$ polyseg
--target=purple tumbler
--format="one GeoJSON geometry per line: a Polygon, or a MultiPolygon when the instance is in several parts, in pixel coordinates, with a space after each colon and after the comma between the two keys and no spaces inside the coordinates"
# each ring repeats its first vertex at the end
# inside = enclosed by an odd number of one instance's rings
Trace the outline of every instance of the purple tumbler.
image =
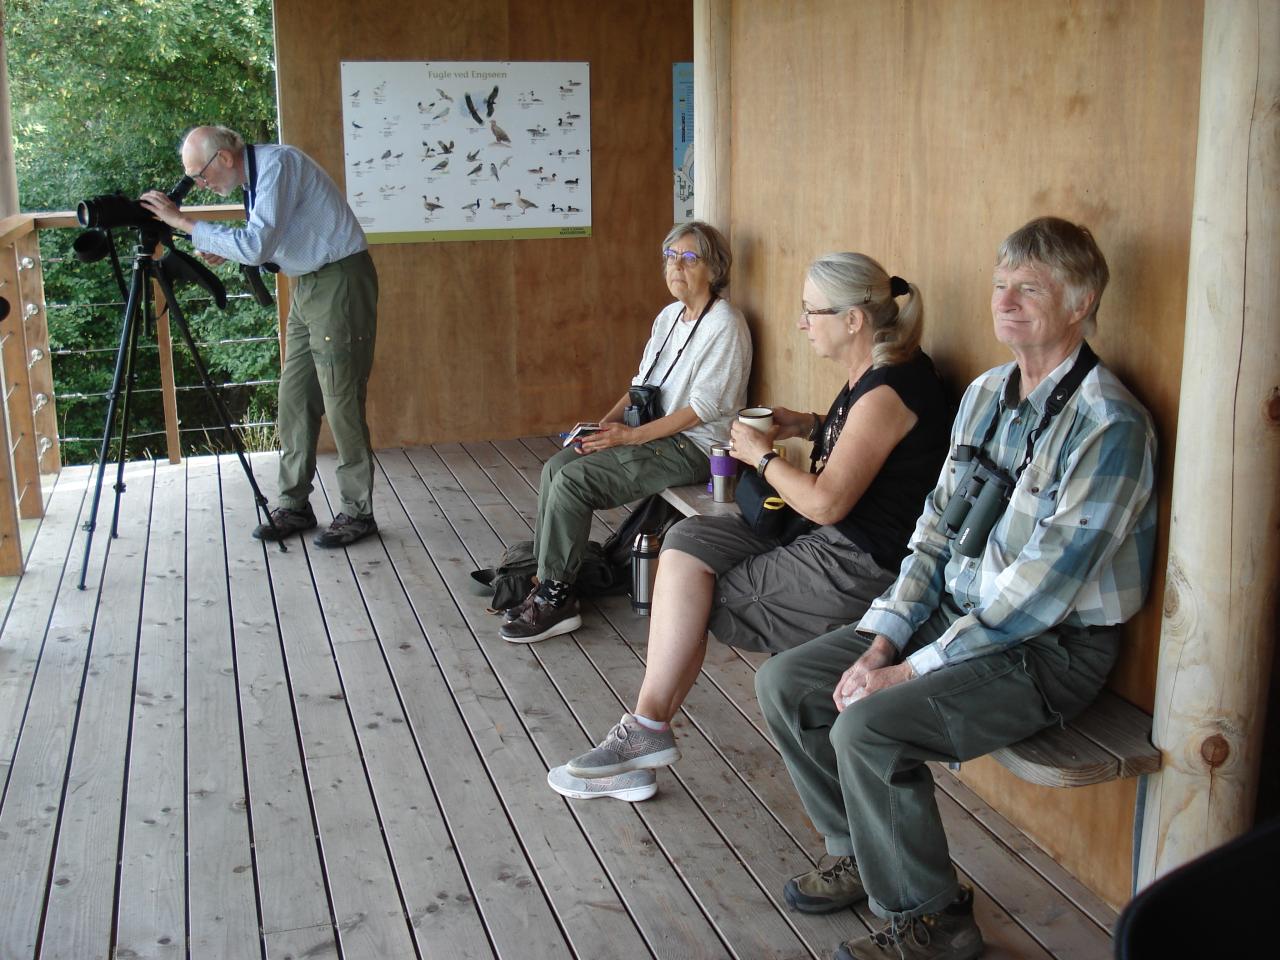
{"type": "Polygon", "coordinates": [[[738,461],[729,454],[729,447],[725,444],[713,444],[710,449],[710,469],[711,477],[708,487],[715,502],[733,502],[739,467],[738,461]]]}

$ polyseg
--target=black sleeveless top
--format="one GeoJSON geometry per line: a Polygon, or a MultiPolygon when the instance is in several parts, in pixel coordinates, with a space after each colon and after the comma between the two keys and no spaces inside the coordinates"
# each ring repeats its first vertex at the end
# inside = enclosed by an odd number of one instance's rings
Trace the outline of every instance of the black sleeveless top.
{"type": "Polygon", "coordinates": [[[953,410],[931,359],[920,349],[906,362],[869,369],[851,388],[847,383],[832,404],[814,452],[815,462],[823,462],[834,448],[849,410],[861,396],[880,386],[888,385],[917,417],[916,424],[891,451],[880,470],[846,517],[833,525],[886,569],[895,572],[908,551],[908,540],[923,509],[925,499],[935,486],[947,451],[953,410]]]}

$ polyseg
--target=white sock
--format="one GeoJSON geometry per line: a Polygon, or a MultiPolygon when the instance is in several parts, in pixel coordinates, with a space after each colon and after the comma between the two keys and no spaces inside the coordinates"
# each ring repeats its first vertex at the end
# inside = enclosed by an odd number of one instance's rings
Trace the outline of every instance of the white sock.
{"type": "Polygon", "coordinates": [[[669,723],[655,720],[649,718],[638,714],[633,714],[633,716],[638,723],[648,729],[655,731],[663,731],[669,729],[669,723]]]}

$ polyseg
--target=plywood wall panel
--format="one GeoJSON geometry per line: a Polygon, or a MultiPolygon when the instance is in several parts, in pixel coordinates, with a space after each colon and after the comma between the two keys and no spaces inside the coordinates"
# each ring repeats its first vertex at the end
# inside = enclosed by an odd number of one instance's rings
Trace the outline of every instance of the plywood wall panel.
{"type": "Polygon", "coordinates": [[[627,387],[655,314],[670,300],[656,263],[660,241],[671,224],[671,63],[692,58],[691,12],[686,0],[638,4],[613,0],[585,5],[564,0],[479,0],[467,4],[373,0],[356,5],[332,0],[276,0],[276,26],[282,139],[309,152],[341,182],[343,167],[339,63],[348,60],[586,60],[592,65],[593,237],[583,239],[380,245],[372,248],[380,279],[379,335],[368,405],[373,442],[379,446],[547,432],[603,414],[627,387]]]}
{"type": "MultiPolygon", "coordinates": [[[[734,0],[732,20],[732,231],[737,267],[733,292],[757,336],[752,401],[823,410],[840,384],[840,371],[814,358],[794,325],[804,268],[811,258],[830,249],[862,250],[922,288],[926,305],[925,345],[958,390],[981,371],[1010,358],[990,333],[989,287],[995,249],[1004,236],[1035,215],[1056,214],[1090,225],[1109,260],[1113,278],[1102,305],[1094,346],[1153,412],[1161,444],[1161,558],[1164,552],[1180,375],[1198,104],[1202,5],[1192,1],[951,0],[944,2],[734,0]]],[[[1050,804],[1040,792],[983,765],[966,765],[966,780],[1114,902],[1126,898],[1129,887],[1129,836],[1113,824],[1132,822],[1132,790],[1120,786],[1060,792],[1050,804]],[[1079,842],[1077,835],[1105,834],[1113,843],[1079,842]]],[[[1149,710],[1152,701],[1163,583],[1163,561],[1147,607],[1127,628],[1125,654],[1111,681],[1116,690],[1149,710]]]]}

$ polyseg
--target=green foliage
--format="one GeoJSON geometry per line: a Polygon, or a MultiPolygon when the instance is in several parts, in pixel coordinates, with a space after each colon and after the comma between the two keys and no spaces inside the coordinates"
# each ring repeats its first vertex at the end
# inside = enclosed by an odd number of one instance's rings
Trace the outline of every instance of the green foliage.
{"type": "MultiPolygon", "coordinates": [[[[168,190],[183,173],[177,150],[184,132],[198,123],[221,123],[237,129],[250,141],[271,142],[276,138],[271,1],[264,0],[6,0],[5,23],[16,166],[22,210],[71,210],[81,200],[118,190],[134,198],[152,186],[168,190]]],[[[124,300],[106,261],[84,265],[69,255],[76,230],[42,230],[41,246],[60,428],[63,437],[100,437],[106,406],[105,398],[72,399],[71,394],[100,394],[110,387],[124,300]],[[83,355],[55,353],[99,348],[104,351],[83,355]]],[[[197,343],[275,335],[275,313],[237,295],[245,288],[233,266],[216,270],[235,299],[227,313],[218,312],[199,288],[184,286],[177,293],[197,343]]],[[[278,345],[269,342],[199,347],[214,383],[275,379],[278,375],[278,345]]],[[[160,385],[153,340],[143,336],[130,432],[136,436],[164,431],[159,393],[144,392],[160,385]]],[[[235,420],[274,419],[275,386],[232,388],[223,396],[235,420]]],[[[217,415],[202,390],[179,390],[178,405],[183,428],[217,424],[217,415]]],[[[199,386],[200,381],[175,329],[175,376],[179,386],[199,386]]],[[[96,457],[97,442],[63,445],[66,462],[81,462],[96,457]]],[[[143,437],[129,447],[131,455],[163,447],[163,437],[143,437]]],[[[116,231],[127,274],[135,232],[116,231]]],[[[225,202],[213,195],[193,190],[187,204],[225,202]]],[[[204,438],[192,433],[183,445],[192,448],[204,438]]]]}

